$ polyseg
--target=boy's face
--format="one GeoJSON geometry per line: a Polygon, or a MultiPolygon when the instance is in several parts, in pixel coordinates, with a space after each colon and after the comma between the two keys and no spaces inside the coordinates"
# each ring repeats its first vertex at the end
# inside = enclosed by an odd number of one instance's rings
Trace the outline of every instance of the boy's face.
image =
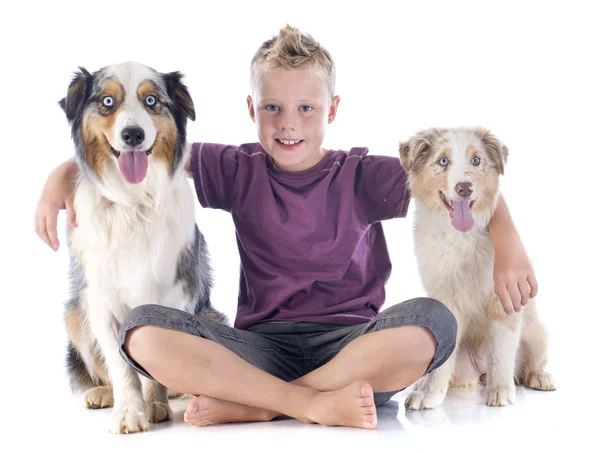
{"type": "Polygon", "coordinates": [[[321,148],[324,138],[326,125],[334,120],[339,100],[337,96],[332,100],[324,83],[319,77],[302,70],[277,70],[264,73],[258,86],[254,87],[254,97],[248,96],[247,102],[250,115],[256,124],[260,142],[268,154],[272,157],[279,168],[289,171],[300,171],[310,168],[319,162],[324,154],[321,148]]]}

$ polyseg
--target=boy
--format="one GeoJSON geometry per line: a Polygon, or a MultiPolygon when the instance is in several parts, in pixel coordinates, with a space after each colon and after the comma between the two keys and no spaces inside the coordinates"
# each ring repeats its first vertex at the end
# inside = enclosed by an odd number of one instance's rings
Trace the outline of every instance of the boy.
{"type": "MultiPolygon", "coordinates": [[[[384,286],[392,270],[380,221],[406,215],[410,199],[406,175],[397,157],[367,156],[367,150],[355,148],[348,152],[321,149],[327,124],[335,119],[340,97],[335,96],[335,68],[329,53],[310,37],[287,25],[278,36],[263,43],[251,62],[252,93],[247,100],[250,116],[257,126],[259,143],[230,146],[194,143],[187,169],[192,175],[200,205],[231,212],[235,224],[242,267],[235,329],[156,304],[138,307],[129,313],[119,333],[122,357],[137,371],[177,391],[201,395],[189,403],[184,419],[192,426],[241,421],[268,420],[283,414],[308,423],[374,428],[377,423],[376,406],[444,363],[455,349],[456,319],[439,301],[420,297],[378,312],[385,300],[384,286]]],[[[496,289],[508,312],[520,309],[537,290],[534,275],[502,199],[490,225],[496,251],[496,289]],[[503,275],[514,275],[507,283],[503,275]]],[[[56,206],[65,205],[71,225],[76,226],[72,206],[74,161],[68,161],[50,175],[36,212],[37,234],[56,250],[56,206]]]]}

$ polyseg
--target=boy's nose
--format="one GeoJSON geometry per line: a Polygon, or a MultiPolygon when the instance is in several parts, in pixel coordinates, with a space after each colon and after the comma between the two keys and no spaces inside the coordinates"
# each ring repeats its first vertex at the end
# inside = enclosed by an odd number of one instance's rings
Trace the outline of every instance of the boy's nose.
{"type": "Polygon", "coordinates": [[[282,115],[281,114],[279,127],[281,131],[290,130],[295,130],[295,117],[294,119],[292,115],[284,115],[286,114],[282,115]]]}

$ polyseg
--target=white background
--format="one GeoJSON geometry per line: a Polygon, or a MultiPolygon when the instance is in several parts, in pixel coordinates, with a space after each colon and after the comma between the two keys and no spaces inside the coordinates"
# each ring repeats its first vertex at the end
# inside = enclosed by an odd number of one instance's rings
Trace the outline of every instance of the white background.
{"type": "MultiPolygon", "coordinates": [[[[11,432],[20,444],[55,444],[63,450],[103,448],[151,448],[157,438],[148,433],[125,440],[107,440],[108,412],[81,412],[71,398],[63,369],[66,338],[62,322],[63,303],[68,295],[67,273],[68,257],[64,238],[65,212],[59,216],[60,249],[54,253],[34,234],[33,217],[40,192],[50,170],[74,154],[69,127],[57,101],[65,95],[72,73],[81,65],[92,71],[109,64],[133,59],[163,72],[182,70],[196,106],[197,121],[188,123],[189,140],[237,144],[258,140],[246,108],[250,61],[257,47],[287,23],[313,35],[330,51],[337,65],[337,93],[341,98],[340,109],[323,145],[336,150],[368,145],[372,154],[397,155],[398,142],[422,128],[480,125],[488,128],[507,144],[510,154],[502,189],[522,239],[533,260],[539,283],[539,309],[551,335],[550,369],[562,385],[561,390],[536,401],[559,398],[560,406],[548,405],[554,427],[527,434],[528,414],[513,411],[511,417],[524,417],[519,433],[507,443],[536,439],[581,439],[579,426],[597,415],[586,413],[597,400],[597,359],[599,246],[598,209],[600,90],[598,13],[592,8],[593,2],[392,2],[299,2],[187,2],[169,1],[24,2],[0,7],[1,84],[0,128],[2,141],[0,191],[2,198],[0,294],[1,310],[0,377],[7,400],[1,413],[1,431],[11,432]],[[573,431],[558,429],[574,419],[573,431]]],[[[216,279],[212,301],[233,319],[235,315],[239,264],[232,221],[225,212],[203,209],[197,204],[196,219],[209,244],[216,279]]],[[[384,223],[393,266],[385,307],[422,294],[412,249],[412,208],[407,218],[384,223]]],[[[275,448],[257,425],[242,438],[236,437],[236,428],[199,435],[178,448],[242,442],[240,447],[275,448]]],[[[286,449],[330,442],[324,430],[288,431],[286,449]]],[[[374,434],[358,434],[346,430],[353,446],[371,447],[374,434]]],[[[398,448],[411,437],[405,431],[392,441],[398,448]]],[[[508,435],[506,427],[490,423],[488,430],[508,435]]],[[[171,437],[162,450],[186,437],[171,437]]],[[[268,431],[270,438],[280,439],[277,429],[268,431]]],[[[427,438],[414,447],[427,450],[427,438]]],[[[457,431],[447,430],[437,436],[442,439],[457,431]]],[[[442,448],[461,446],[438,441],[442,448]]],[[[178,422],[171,428],[187,433],[178,422]]]]}

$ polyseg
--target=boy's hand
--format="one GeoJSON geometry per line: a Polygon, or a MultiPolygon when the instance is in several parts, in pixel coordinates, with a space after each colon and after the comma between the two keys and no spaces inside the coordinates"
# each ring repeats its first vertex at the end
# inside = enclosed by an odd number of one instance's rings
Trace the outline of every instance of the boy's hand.
{"type": "Polygon", "coordinates": [[[68,218],[68,222],[71,227],[77,228],[76,215],[73,206],[74,190],[74,177],[77,170],[77,165],[74,159],[70,159],[53,170],[48,177],[43,189],[37,205],[34,220],[35,231],[39,237],[55,251],[60,246],[57,235],[57,220],[59,209],[66,209],[68,218]]]}
{"type": "Polygon", "coordinates": [[[521,242],[517,235],[511,239],[505,242],[503,247],[499,247],[495,252],[494,271],[494,278],[495,292],[498,296],[507,314],[512,314],[513,310],[519,312],[523,306],[527,304],[530,299],[535,297],[538,290],[538,286],[534,272],[521,242]]]}
{"type": "Polygon", "coordinates": [[[492,241],[494,245],[495,257],[493,272],[495,291],[502,304],[506,313],[510,315],[515,311],[519,312],[528,302],[530,298],[535,297],[538,291],[538,286],[535,275],[510,214],[508,207],[502,194],[500,194],[497,207],[492,217],[489,225],[492,241]]]}

